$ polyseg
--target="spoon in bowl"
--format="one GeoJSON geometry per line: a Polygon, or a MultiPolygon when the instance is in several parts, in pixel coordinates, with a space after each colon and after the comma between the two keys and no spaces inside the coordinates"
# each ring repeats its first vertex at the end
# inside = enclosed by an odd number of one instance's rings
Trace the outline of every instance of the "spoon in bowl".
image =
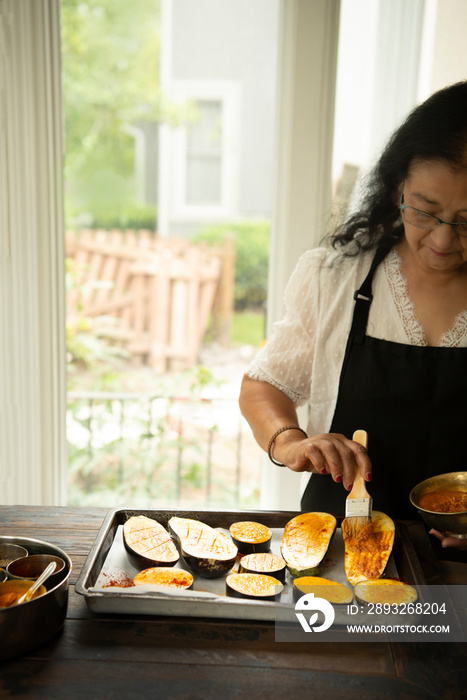
{"type": "Polygon", "coordinates": [[[21,597],[17,602],[17,604],[21,604],[30,600],[34,594],[51,574],[55,571],[56,565],[55,561],[50,563],[38,578],[32,585],[21,597]]]}

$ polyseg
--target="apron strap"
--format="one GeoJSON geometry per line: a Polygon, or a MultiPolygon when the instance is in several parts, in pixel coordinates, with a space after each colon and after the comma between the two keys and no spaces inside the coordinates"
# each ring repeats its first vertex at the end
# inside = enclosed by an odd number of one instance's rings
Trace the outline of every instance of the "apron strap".
{"type": "Polygon", "coordinates": [[[365,337],[370,307],[373,298],[372,291],[372,282],[375,269],[385,257],[394,244],[393,239],[389,246],[387,242],[383,245],[380,245],[376,251],[371,266],[367,275],[361,286],[354,294],[355,304],[351,328],[349,336],[349,342],[351,336],[354,343],[362,344],[365,337]]]}

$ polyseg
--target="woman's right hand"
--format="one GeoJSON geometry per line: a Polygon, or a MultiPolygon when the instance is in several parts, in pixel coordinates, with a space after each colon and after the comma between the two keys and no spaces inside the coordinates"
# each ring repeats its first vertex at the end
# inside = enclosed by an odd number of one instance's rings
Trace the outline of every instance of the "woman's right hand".
{"type": "MultiPolygon", "coordinates": [[[[318,434],[304,439],[301,430],[290,429],[278,434],[272,447],[273,458],[282,463],[293,471],[300,472],[311,472],[319,474],[330,474],[336,483],[342,482],[348,491],[352,488],[356,463],[365,481],[371,480],[371,464],[366,448],[341,434],[335,433],[318,434]]],[[[289,398],[279,390],[266,382],[254,380],[246,376],[243,378],[239,402],[241,410],[251,427],[259,445],[267,452],[271,436],[283,426],[299,425],[295,406],[289,398]]]]}
{"type": "Polygon", "coordinates": [[[273,453],[275,458],[293,471],[300,472],[310,472],[318,474],[330,474],[333,480],[338,483],[342,482],[345,488],[350,491],[353,484],[356,464],[365,481],[371,481],[372,466],[366,448],[341,434],[335,433],[318,434],[304,439],[298,431],[285,431],[276,438],[273,453]]]}

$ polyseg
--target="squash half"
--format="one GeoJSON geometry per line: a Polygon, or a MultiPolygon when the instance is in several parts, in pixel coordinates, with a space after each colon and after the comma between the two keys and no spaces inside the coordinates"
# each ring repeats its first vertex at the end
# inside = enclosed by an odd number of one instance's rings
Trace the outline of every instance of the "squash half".
{"type": "Polygon", "coordinates": [[[304,595],[313,592],[315,596],[323,598],[333,604],[350,604],[353,600],[353,593],[346,585],[320,577],[310,576],[295,578],[293,582],[293,596],[295,601],[299,600],[304,595]]]}
{"type": "Polygon", "coordinates": [[[395,533],[394,521],[384,513],[377,511],[372,511],[372,521],[366,526],[362,528],[356,537],[351,537],[346,519],[342,520],[342,532],[345,550],[345,571],[348,581],[354,586],[359,583],[380,578],[384,571],[392,551],[395,533]]]}
{"type": "Polygon", "coordinates": [[[286,524],[281,542],[281,553],[287,565],[288,569],[293,577],[306,576],[314,576],[319,573],[333,535],[335,531],[337,521],[333,515],[322,512],[313,512],[311,513],[303,513],[295,517],[286,524]]]}
{"type": "Polygon", "coordinates": [[[143,570],[136,575],[133,580],[135,586],[150,584],[172,589],[185,590],[191,588],[194,580],[193,575],[189,572],[179,568],[169,567],[154,567],[143,570]]]}
{"type": "Polygon", "coordinates": [[[238,550],[228,535],[197,520],[177,517],[171,517],[168,523],[170,532],[180,544],[182,558],[188,567],[201,577],[208,578],[217,578],[227,573],[233,566],[236,560],[238,550]]]}
{"type": "Polygon", "coordinates": [[[418,597],[416,588],[400,581],[388,579],[380,579],[358,583],[354,589],[355,595],[358,601],[368,604],[378,604],[401,605],[415,602],[418,597]]]}

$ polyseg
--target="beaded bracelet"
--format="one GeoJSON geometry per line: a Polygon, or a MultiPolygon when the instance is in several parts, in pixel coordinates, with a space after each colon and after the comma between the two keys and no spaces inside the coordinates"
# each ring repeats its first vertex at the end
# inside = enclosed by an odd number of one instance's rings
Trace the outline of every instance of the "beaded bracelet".
{"type": "Polygon", "coordinates": [[[278,435],[285,431],[290,430],[297,430],[303,433],[307,437],[308,437],[307,433],[302,429],[298,426],[294,425],[289,425],[281,428],[276,431],[273,435],[269,441],[267,451],[268,456],[271,462],[276,465],[282,467],[287,466],[283,464],[274,459],[272,452],[273,447],[276,439],[278,435]]]}

